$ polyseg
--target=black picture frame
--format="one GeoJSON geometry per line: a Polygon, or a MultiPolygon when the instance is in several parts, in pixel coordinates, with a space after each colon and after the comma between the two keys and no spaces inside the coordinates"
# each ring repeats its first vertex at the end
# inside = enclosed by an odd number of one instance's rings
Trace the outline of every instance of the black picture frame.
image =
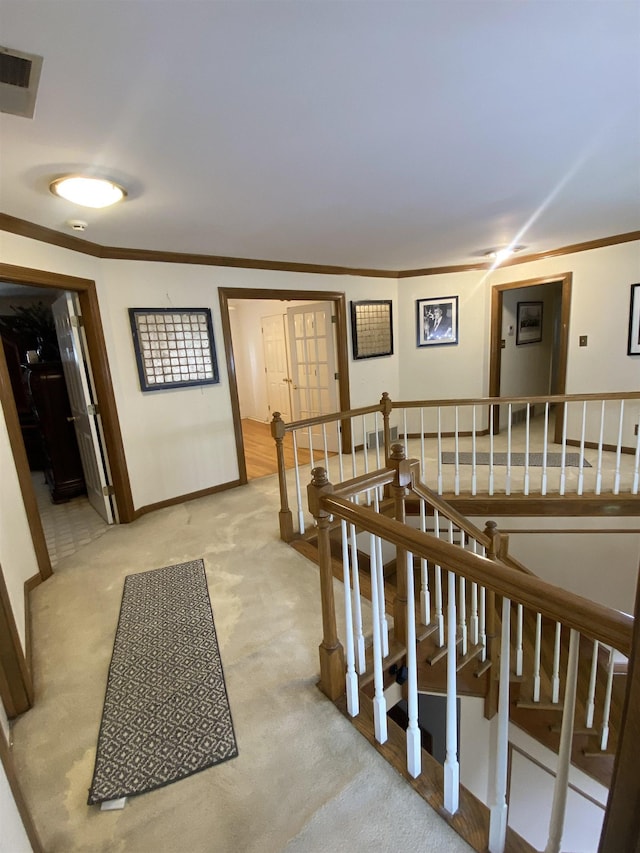
{"type": "Polygon", "coordinates": [[[541,342],[543,335],[543,301],[527,301],[517,303],[516,332],[516,345],[518,346],[541,342]]]}
{"type": "Polygon", "coordinates": [[[629,320],[628,343],[627,354],[632,356],[636,355],[640,355],[640,283],[631,284],[629,320]]]}
{"type": "Polygon", "coordinates": [[[417,347],[451,345],[457,345],[459,341],[458,330],[458,296],[451,296],[421,299],[416,301],[417,341],[417,347]]]}
{"type": "Polygon", "coordinates": [[[210,308],[128,308],[141,390],[145,392],[150,392],[220,383],[213,331],[211,312],[210,308]]]}
{"type": "Polygon", "coordinates": [[[351,302],[351,323],[353,359],[358,360],[393,355],[393,333],[392,300],[364,300],[351,302]]]}

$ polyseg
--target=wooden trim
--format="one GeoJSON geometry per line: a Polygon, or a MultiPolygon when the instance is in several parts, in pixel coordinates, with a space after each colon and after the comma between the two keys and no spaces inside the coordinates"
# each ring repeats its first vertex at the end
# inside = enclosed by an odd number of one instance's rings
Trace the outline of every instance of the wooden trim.
{"type": "MultiPolygon", "coordinates": [[[[100,258],[110,259],[199,265],[336,275],[349,275],[395,279],[476,271],[491,271],[493,263],[483,261],[465,264],[416,269],[396,270],[358,268],[330,265],[254,259],[223,256],[104,246],[5,214],[0,213],[0,230],[100,258]]],[[[640,230],[612,236],[569,245],[551,250],[515,256],[502,263],[500,267],[513,266],[559,256],[640,240],[640,230]]]]}
{"type": "MultiPolygon", "coordinates": [[[[233,299],[250,300],[304,301],[333,302],[336,313],[337,366],[339,377],[339,406],[346,411],[350,406],[349,363],[346,337],[347,322],[346,301],[344,293],[333,291],[302,291],[290,289],[228,288],[218,288],[226,363],[227,367],[239,474],[238,484],[245,484],[247,480],[244,446],[241,425],[241,417],[229,312],[229,301],[233,299]]],[[[333,414],[317,420],[338,420],[333,414]]],[[[344,440],[350,443],[351,439],[349,433],[344,440]]],[[[371,410],[378,410],[379,406],[374,406],[371,410]]]]}
{"type": "Polygon", "coordinates": [[[33,675],[32,654],[33,645],[32,642],[32,619],[30,595],[33,590],[42,583],[41,575],[37,574],[25,581],[24,586],[24,601],[25,623],[25,649],[24,654],[26,663],[31,679],[33,675]]]}
{"type": "MultiPolygon", "coordinates": [[[[551,250],[523,255],[516,255],[500,264],[499,268],[534,262],[545,259],[599,248],[603,248],[627,242],[633,242],[640,239],[640,231],[633,231],[617,235],[568,245],[551,250]]],[[[494,268],[493,263],[480,262],[471,264],[446,266],[430,268],[405,270],[400,271],[396,277],[400,278],[457,273],[472,271],[490,271],[494,268]]]]}
{"type": "Polygon", "coordinates": [[[3,732],[0,728],[0,758],[19,814],[21,818],[25,831],[34,853],[45,853],[32,817],[21,789],[15,769],[10,747],[3,732]]]}
{"type": "Polygon", "coordinates": [[[450,493],[440,496],[464,515],[476,517],[509,516],[519,517],[523,516],[576,517],[604,516],[611,517],[629,516],[634,517],[640,515],[640,497],[627,495],[604,495],[562,496],[557,494],[541,496],[512,495],[508,497],[503,495],[464,497],[450,493]]]}
{"type": "MultiPolygon", "coordinates": [[[[100,404],[107,452],[115,492],[114,496],[118,511],[118,521],[126,523],[134,519],[133,502],[109,366],[99,309],[96,287],[94,280],[59,274],[48,271],[21,267],[0,263],[0,279],[17,284],[32,285],[76,292],[79,296],[81,310],[84,316],[88,350],[92,365],[93,375],[100,404]]],[[[29,477],[28,490],[33,491],[29,477]]],[[[2,379],[2,369],[0,365],[0,379],[2,379]]],[[[20,443],[24,452],[21,436],[20,443]]],[[[0,364],[4,363],[3,355],[0,364]]]]}
{"type": "Polygon", "coordinates": [[[14,398],[3,347],[0,345],[0,400],[6,424],[28,524],[41,579],[46,579],[52,575],[52,569],[34,489],[14,398]]]}
{"type": "Polygon", "coordinates": [[[631,648],[633,617],[608,608],[534,577],[472,553],[438,538],[429,536],[371,510],[331,494],[323,494],[319,499],[321,507],[324,511],[348,522],[420,557],[434,562],[484,587],[489,591],[508,598],[603,643],[612,646],[628,656],[631,648]]]}
{"type": "MultiPolygon", "coordinates": [[[[424,434],[418,433],[410,433],[406,434],[406,437],[410,439],[420,439],[423,434],[425,438],[438,438],[438,432],[425,432],[424,434]]],[[[439,434],[443,438],[452,438],[456,436],[455,431],[444,431],[439,434]]],[[[474,433],[469,430],[464,430],[457,433],[458,437],[472,437],[474,433]]],[[[490,434],[488,429],[482,429],[475,432],[476,437],[483,437],[490,434]]],[[[399,432],[399,437],[404,438],[405,434],[399,432]]],[[[402,404],[395,404],[400,408],[402,404]]]]}
{"type": "Polygon", "coordinates": [[[130,520],[135,520],[142,516],[160,509],[181,504],[217,493],[229,490],[243,484],[239,479],[178,496],[140,507],[134,511],[134,517],[130,520]]]}
{"type": "MultiPolygon", "coordinates": [[[[621,453],[629,455],[635,455],[636,449],[630,446],[620,446],[621,453]]],[[[598,442],[586,441],[584,443],[584,447],[590,449],[598,450],[600,446],[598,442]]],[[[571,439],[567,438],[565,442],[568,445],[578,447],[582,446],[582,442],[577,439],[571,439]]],[[[613,452],[617,452],[617,445],[607,444],[603,444],[602,447],[603,451],[613,452]]]]}
{"type": "Polygon", "coordinates": [[[607,805],[598,853],[625,853],[638,850],[640,846],[640,775],[638,771],[637,749],[640,738],[640,582],[636,591],[635,614],[635,625],[628,669],[627,685],[617,749],[607,805]]]}
{"type": "Polygon", "coordinates": [[[3,704],[8,717],[12,718],[28,710],[33,705],[33,685],[22,647],[4,578],[4,574],[0,565],[0,692],[3,704]]]}

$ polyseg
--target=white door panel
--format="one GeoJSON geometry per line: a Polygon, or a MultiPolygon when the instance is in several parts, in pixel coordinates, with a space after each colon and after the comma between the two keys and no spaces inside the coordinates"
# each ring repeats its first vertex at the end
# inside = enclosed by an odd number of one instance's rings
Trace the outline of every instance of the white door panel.
{"type": "Polygon", "coordinates": [[[291,422],[290,383],[284,323],[284,318],[282,314],[261,317],[267,387],[267,393],[270,417],[278,410],[285,422],[291,422]]]}
{"type": "Polygon", "coordinates": [[[64,293],[52,306],[65,378],[87,490],[89,501],[99,514],[109,523],[113,523],[114,517],[110,498],[104,493],[108,483],[103,437],[99,434],[101,427],[98,415],[94,413],[95,409],[85,357],[86,348],[83,344],[79,326],[72,318],[78,317],[74,294],[64,293]]]}

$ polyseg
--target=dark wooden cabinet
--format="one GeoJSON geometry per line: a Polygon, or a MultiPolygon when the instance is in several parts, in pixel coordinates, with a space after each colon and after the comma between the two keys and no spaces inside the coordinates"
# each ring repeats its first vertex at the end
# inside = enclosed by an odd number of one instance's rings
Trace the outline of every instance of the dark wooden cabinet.
{"type": "Polygon", "coordinates": [[[53,503],[61,502],[86,492],[85,481],[66,388],[65,380],[61,364],[54,362],[43,362],[24,366],[26,384],[30,400],[40,431],[44,460],[44,471],[53,503]]]}

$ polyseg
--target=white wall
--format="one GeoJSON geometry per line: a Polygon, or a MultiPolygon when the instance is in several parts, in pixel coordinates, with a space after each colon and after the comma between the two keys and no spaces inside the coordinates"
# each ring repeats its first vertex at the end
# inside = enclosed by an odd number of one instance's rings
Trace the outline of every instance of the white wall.
{"type": "Polygon", "coordinates": [[[32,848],[27,836],[19,813],[13,797],[3,765],[0,762],[0,853],[30,853],[32,848]]]}

